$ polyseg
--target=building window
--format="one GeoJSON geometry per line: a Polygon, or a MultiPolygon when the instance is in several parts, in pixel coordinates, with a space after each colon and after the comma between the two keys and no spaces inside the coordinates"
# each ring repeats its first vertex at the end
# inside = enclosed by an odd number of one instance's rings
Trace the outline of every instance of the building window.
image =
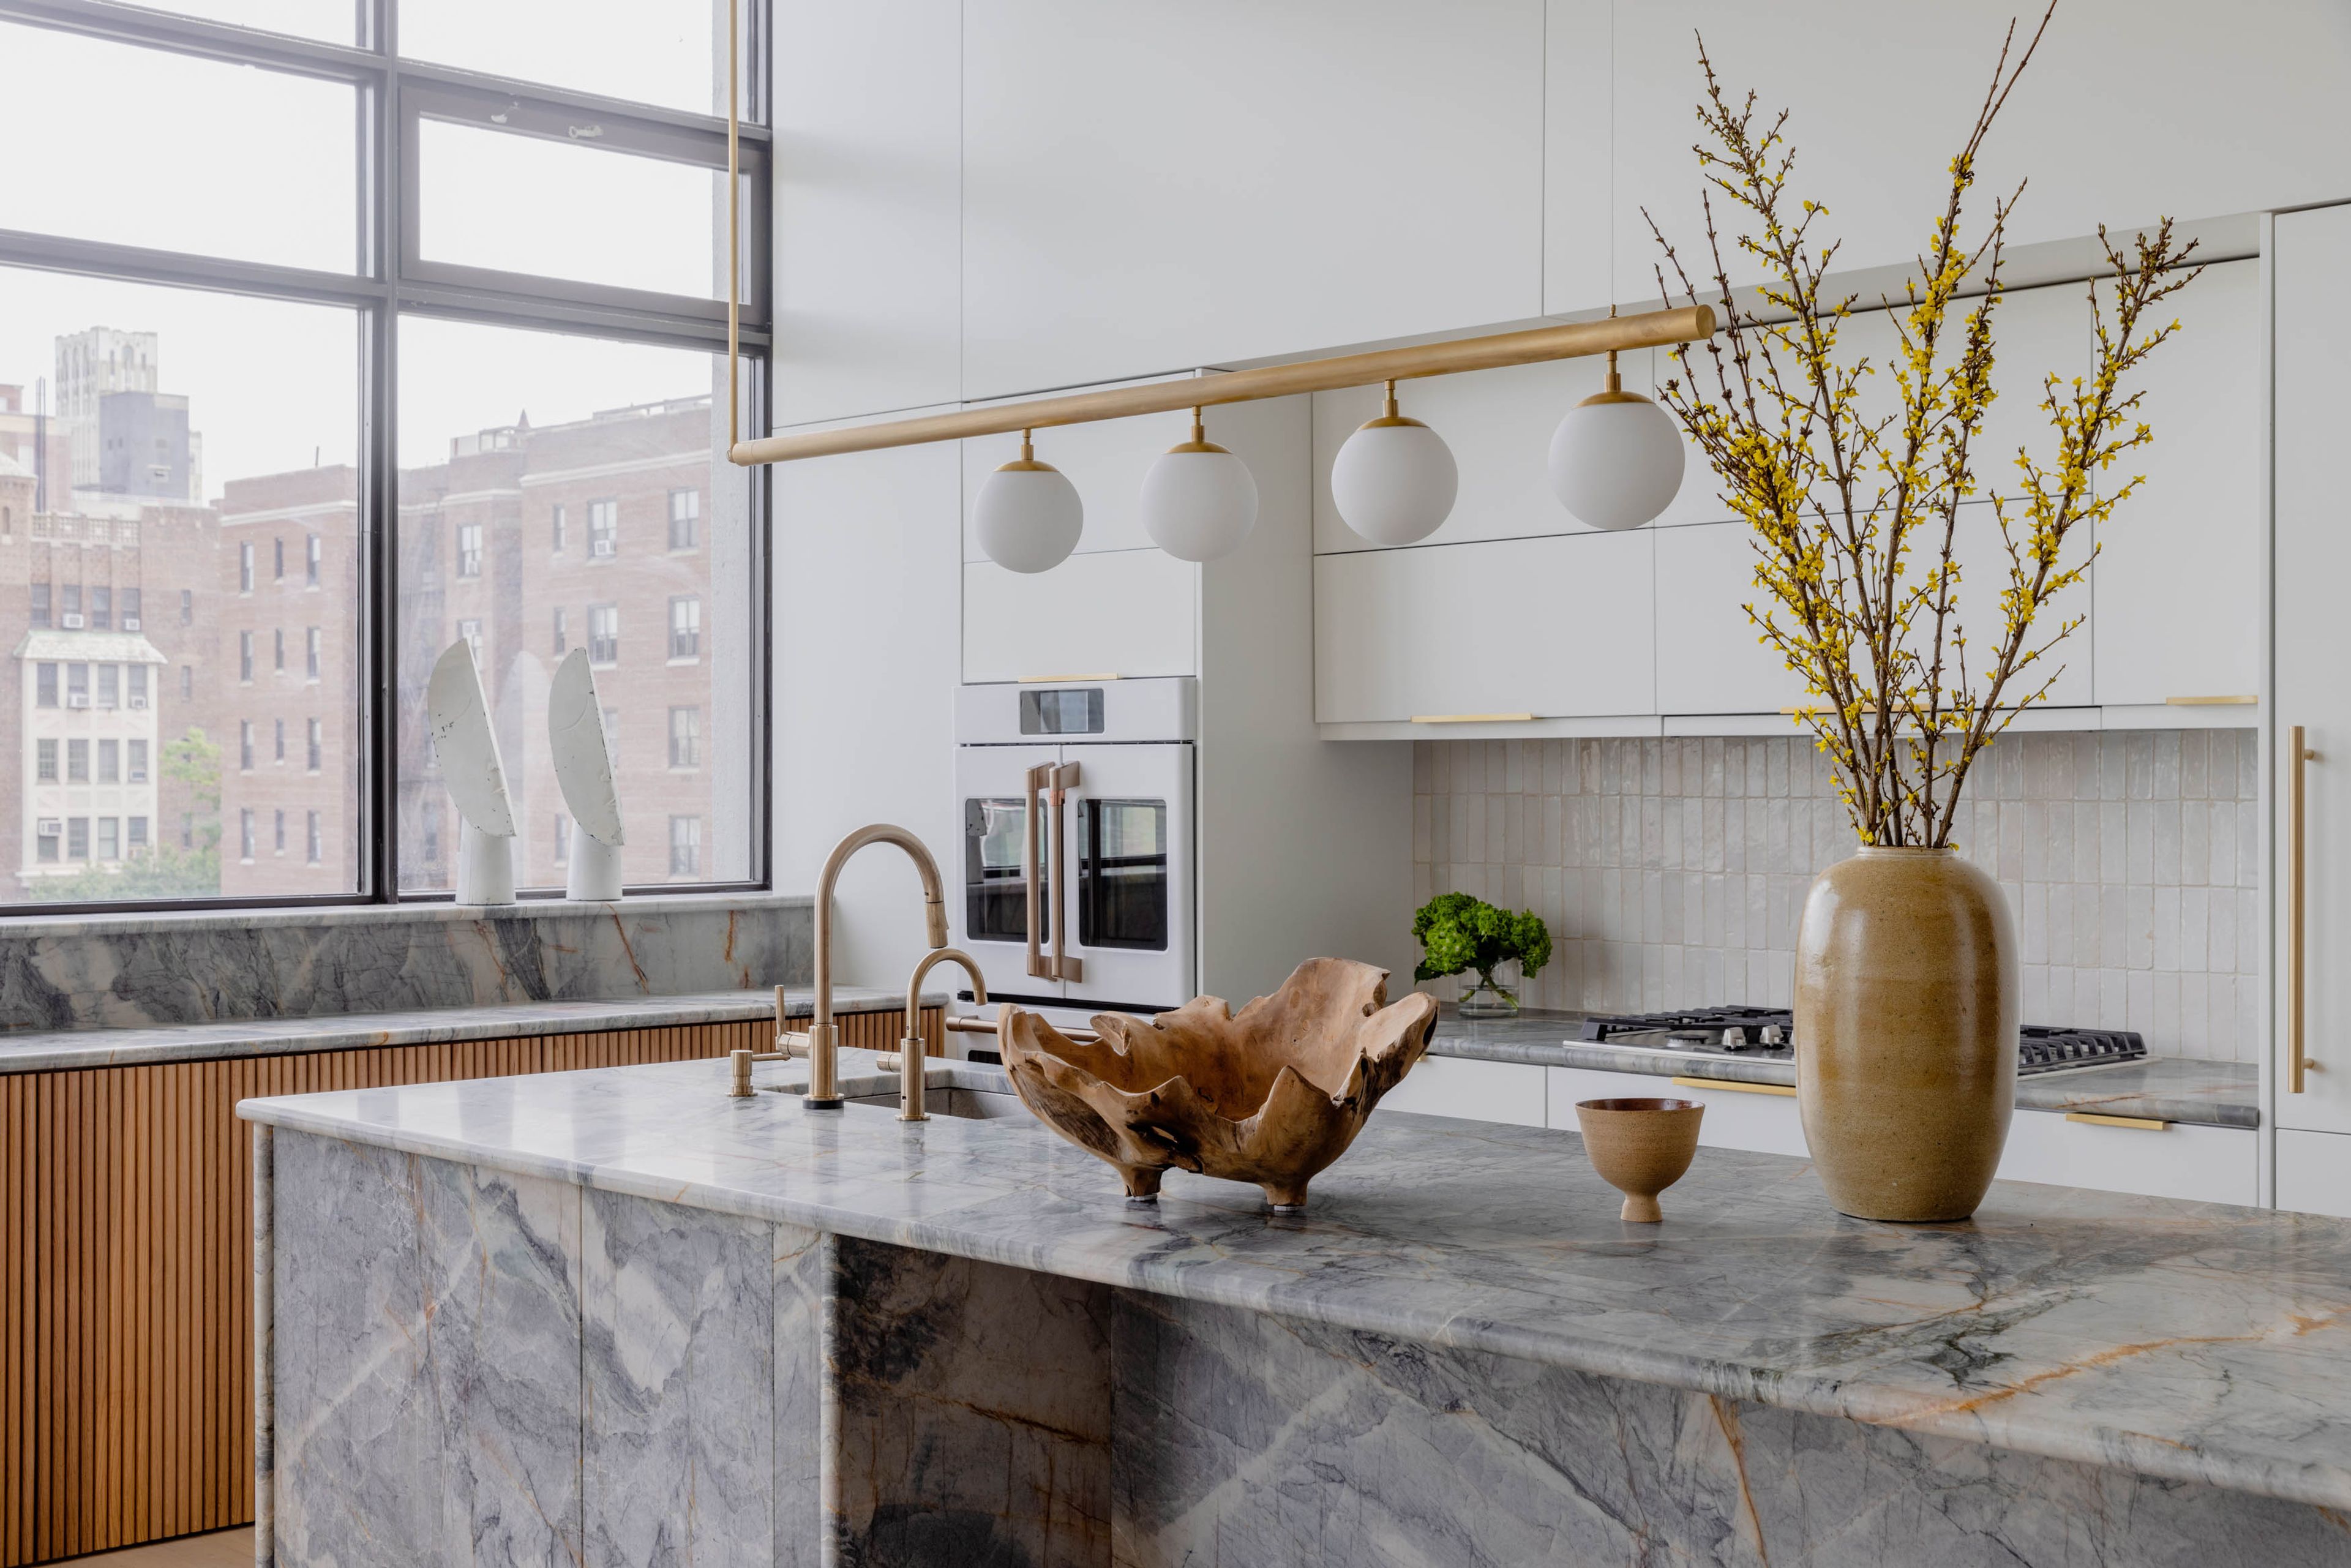
{"type": "Polygon", "coordinates": [[[286,634],[282,628],[273,630],[274,650],[274,668],[277,673],[283,674],[286,668],[286,634]]]}
{"type": "Polygon", "coordinates": [[[120,706],[120,666],[111,664],[101,664],[95,666],[97,684],[95,707],[112,711],[120,706]]]}
{"type": "Polygon", "coordinates": [[[147,782],[149,775],[149,742],[144,739],[134,738],[128,742],[128,781],[134,784],[147,782]]]}
{"type": "Polygon", "coordinates": [[[316,626],[306,628],[306,679],[316,682],[321,678],[322,662],[322,629],[316,626]]]}
{"type": "Polygon", "coordinates": [[[86,861],[89,857],[89,819],[76,816],[67,821],[67,859],[77,862],[86,861]]]}
{"type": "Polygon", "coordinates": [[[43,662],[37,664],[37,706],[53,709],[58,706],[58,666],[56,663],[43,662]]]}
{"type": "Polygon", "coordinates": [[[239,635],[239,667],[241,683],[249,684],[253,681],[255,662],[254,633],[250,631],[240,631],[239,635]]]}
{"type": "Polygon", "coordinates": [[[286,722],[282,717],[274,720],[274,760],[281,765],[285,762],[287,755],[286,722]]]}
{"type": "Polygon", "coordinates": [[[484,657],[482,622],[477,619],[461,619],[457,623],[457,635],[468,643],[477,670],[486,673],[484,657]]]}
{"type": "Polygon", "coordinates": [[[112,598],[110,587],[103,585],[93,585],[89,591],[89,626],[94,630],[110,630],[112,626],[112,598]]]}
{"type": "Polygon", "coordinates": [[[569,859],[570,835],[570,821],[565,813],[556,813],[554,817],[554,863],[559,866],[568,865],[569,859]]]}
{"type": "Polygon", "coordinates": [[[322,770],[323,751],[323,725],[320,719],[314,717],[308,720],[307,758],[307,769],[313,774],[322,770]]]}
{"type": "Polygon", "coordinates": [[[97,858],[102,862],[118,861],[120,857],[119,836],[120,821],[113,816],[96,819],[97,835],[97,858]]]}
{"type": "Polygon", "coordinates": [[[81,589],[79,583],[68,583],[60,587],[60,607],[63,626],[67,629],[83,629],[81,589]]]}
{"type": "Polygon", "coordinates": [[[441,814],[439,802],[429,799],[423,803],[420,815],[423,858],[429,862],[438,862],[441,858],[441,814]]]}
{"type": "Polygon", "coordinates": [[[591,664],[608,666],[618,662],[619,609],[616,603],[591,604],[588,609],[588,649],[591,664]]]}
{"type": "Polygon", "coordinates": [[[145,709],[150,706],[150,669],[143,664],[127,665],[126,674],[130,708],[145,709]]]}
{"type": "Polygon", "coordinates": [[[552,552],[561,554],[566,549],[567,518],[566,508],[562,504],[555,504],[551,509],[550,534],[550,545],[552,552]]]}
{"type": "Polygon", "coordinates": [[[253,545],[249,540],[239,544],[239,592],[251,593],[255,586],[255,552],[253,545]]]}
{"type": "Polygon", "coordinates": [[[593,559],[608,559],[617,556],[617,501],[612,499],[590,500],[588,506],[590,557],[593,559]]]}
{"type": "Polygon", "coordinates": [[[96,783],[112,784],[120,782],[120,747],[118,739],[103,738],[97,742],[97,768],[96,783]]]}
{"type": "Polygon", "coordinates": [[[76,709],[86,709],[90,706],[89,685],[89,664],[78,662],[66,664],[67,690],[67,707],[76,709]]]}
{"type": "Polygon", "coordinates": [[[53,818],[49,823],[41,824],[41,830],[37,836],[37,861],[45,863],[53,863],[58,861],[61,839],[59,832],[53,829],[53,818]]]}
{"type": "Polygon", "coordinates": [[[255,766],[253,727],[250,721],[239,720],[239,745],[240,770],[251,771],[255,766]]]}
{"type": "Polygon", "coordinates": [[[240,856],[244,862],[250,862],[256,859],[256,831],[255,810],[250,808],[241,808],[239,813],[240,833],[240,856]]]}
{"type": "Polygon", "coordinates": [[[184,626],[193,624],[193,591],[183,588],[180,591],[180,623],[184,626]]]}
{"type": "Polygon", "coordinates": [[[322,558],[322,541],[320,536],[312,533],[306,538],[306,587],[314,588],[320,587],[322,558]]]}
{"type": "Polygon", "coordinates": [[[89,783],[90,779],[89,744],[87,739],[74,738],[67,741],[67,783],[89,783]]]}
{"type": "Polygon", "coordinates": [[[671,489],[668,495],[669,548],[673,551],[694,549],[698,542],[701,493],[697,488],[671,489]]]}
{"type": "Polygon", "coordinates": [[[193,699],[193,666],[182,665],[180,672],[181,698],[184,701],[193,699]]]}
{"type": "Polygon", "coordinates": [[[37,782],[54,783],[58,780],[58,742],[53,738],[43,738],[37,741],[37,782]]]}
{"type": "Polygon", "coordinates": [[[45,581],[28,583],[28,624],[34,628],[47,628],[51,625],[52,605],[52,591],[50,583],[45,581]]]}
{"type": "Polygon", "coordinates": [[[193,848],[193,813],[183,813],[181,838],[181,844],[183,849],[193,848]]]}
{"type": "Polygon", "coordinates": [[[669,709],[669,765],[674,768],[692,768],[699,766],[700,709],[695,706],[674,706],[669,709]]]}
{"type": "Polygon", "coordinates": [[[476,579],[482,575],[483,551],[483,527],[478,523],[461,524],[456,529],[457,555],[456,575],[461,579],[476,579]]]}
{"type": "Polygon", "coordinates": [[[274,852],[282,855],[287,849],[287,813],[282,808],[274,811],[274,852]]]}
{"type": "Polygon", "coordinates": [[[669,600],[670,658],[675,660],[698,658],[700,653],[701,602],[697,596],[679,596],[669,600]]]}
{"type": "Polygon", "coordinates": [[[282,582],[285,577],[286,555],[284,538],[280,537],[273,539],[273,581],[282,582]]]}
{"type": "Polygon", "coordinates": [[[558,606],[552,610],[552,653],[559,658],[568,652],[568,633],[567,612],[565,607],[558,606]]]}
{"type": "Polygon", "coordinates": [[[319,810],[311,810],[307,812],[306,850],[306,862],[316,866],[322,862],[323,850],[322,816],[319,810]]]}
{"type": "Polygon", "coordinates": [[[136,587],[126,587],[120,591],[122,630],[138,631],[142,629],[141,613],[141,590],[136,587]]]}
{"type": "Polygon", "coordinates": [[[149,847],[149,833],[150,821],[145,815],[129,817],[126,821],[126,846],[129,852],[134,855],[149,847]]]}
{"type": "Polygon", "coordinates": [[[695,876],[700,873],[701,819],[697,816],[671,816],[670,821],[670,874],[674,877],[695,876]]]}

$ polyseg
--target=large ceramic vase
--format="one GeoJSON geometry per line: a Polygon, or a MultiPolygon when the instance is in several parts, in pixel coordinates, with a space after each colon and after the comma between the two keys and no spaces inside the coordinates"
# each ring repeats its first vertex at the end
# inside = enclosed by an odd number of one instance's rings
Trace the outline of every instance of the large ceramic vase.
{"type": "Polygon", "coordinates": [[[1922,1222],[1962,1219],[1975,1211],[1997,1169],[2013,1108],[2019,1032],[2018,962],[2013,924],[2004,895],[1988,873],[1950,850],[1867,847],[1820,875],[1806,896],[1798,939],[1793,1009],[1799,1098],[1807,1145],[1833,1204],[1844,1213],[1870,1219],[1922,1222]]]}

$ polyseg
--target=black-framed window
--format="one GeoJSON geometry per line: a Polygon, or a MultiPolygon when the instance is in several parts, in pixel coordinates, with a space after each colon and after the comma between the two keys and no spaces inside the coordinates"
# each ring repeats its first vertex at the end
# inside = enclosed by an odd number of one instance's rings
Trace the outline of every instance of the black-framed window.
{"type": "MultiPolygon", "coordinates": [[[[9,826],[0,863],[0,907],[54,907],[68,887],[86,904],[382,901],[448,889],[454,809],[423,754],[423,685],[461,622],[478,628],[485,685],[517,778],[544,777],[546,737],[528,723],[554,657],[513,629],[589,604],[582,641],[644,708],[708,708],[707,749],[685,800],[652,745],[621,777],[631,884],[760,885],[766,877],[764,475],[726,463],[726,8],[638,7],[559,51],[481,26],[465,0],[373,0],[278,19],[286,34],[105,0],[0,0],[0,78],[25,123],[70,125],[88,113],[89,83],[107,81],[110,133],[170,145],[189,200],[126,201],[94,138],[57,137],[0,198],[0,318],[43,349],[37,363],[0,362],[0,382],[46,383],[57,434],[34,497],[9,515],[53,559],[111,559],[109,580],[29,584],[17,626],[0,602],[0,640],[43,634],[0,678],[36,684],[32,706],[103,710],[121,695],[152,725],[152,768],[123,824],[198,800],[153,842],[137,884],[161,899],[89,898],[89,819],[9,826]],[[310,766],[259,800],[246,776],[264,723],[279,761],[296,724],[310,766]],[[699,602],[698,663],[672,664],[672,638],[649,635],[681,598],[699,602]],[[281,675],[299,626],[307,685],[253,685],[263,654],[281,675]],[[680,872],[667,817],[695,820],[694,871],[680,872]],[[136,655],[72,647],[89,632],[145,641],[136,655]],[[563,572],[626,563],[628,571],[566,583],[563,572]],[[147,588],[180,601],[142,622],[147,588]],[[255,856],[264,811],[278,854],[255,856]],[[301,591],[307,613],[284,614],[277,594],[301,591]]],[[[765,0],[745,0],[742,26],[743,435],[764,431],[769,311],[765,0]]],[[[517,850],[526,890],[560,890],[553,845],[517,850]]]]}

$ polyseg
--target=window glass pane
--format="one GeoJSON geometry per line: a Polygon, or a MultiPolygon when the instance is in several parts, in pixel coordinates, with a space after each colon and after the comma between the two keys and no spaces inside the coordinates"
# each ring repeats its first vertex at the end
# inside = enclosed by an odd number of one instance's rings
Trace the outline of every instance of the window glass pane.
{"type": "Polygon", "coordinates": [[[0,901],[347,893],[359,887],[355,530],[360,327],[351,311],[0,268],[0,503],[32,519],[0,553],[0,703],[30,730],[16,765],[32,776],[0,819],[0,901]],[[265,855],[246,864],[221,827],[245,810],[282,806],[322,811],[334,852],[319,869],[265,855]],[[275,538],[320,533],[328,567],[317,590],[294,576],[238,593],[239,544],[275,538]],[[247,686],[236,681],[240,649],[287,627],[322,626],[329,678],[312,685],[264,665],[247,686]],[[240,734],[314,716],[323,725],[325,766],[317,776],[264,758],[251,774],[237,771],[240,734]],[[38,831],[42,821],[120,820],[171,823],[153,841],[126,837],[117,856],[64,855],[38,831]],[[64,779],[40,777],[43,739],[63,740],[64,779]],[[45,627],[33,612],[55,606],[45,627]]]}
{"type": "MultiPolygon", "coordinates": [[[[401,0],[400,36],[402,54],[493,74],[695,112],[725,113],[726,0],[401,0]]],[[[755,8],[741,7],[747,22],[755,8]]]]}
{"type": "Polygon", "coordinates": [[[609,150],[427,119],[418,123],[421,259],[700,298],[724,299],[725,172],[609,150]]]}
{"type": "Polygon", "coordinates": [[[518,883],[528,888],[561,886],[556,823],[569,812],[550,767],[545,696],[557,660],[548,631],[560,611],[589,649],[613,749],[625,832],[624,875],[630,883],[747,880],[752,872],[751,582],[747,474],[724,462],[724,356],[408,317],[402,320],[399,506],[400,886],[409,891],[452,886],[459,816],[430,764],[423,692],[434,662],[463,628],[478,633],[481,666],[521,842],[515,853],[518,883]],[[667,548],[671,491],[701,491],[704,549],[676,553],[667,548]],[[701,659],[674,664],[669,651],[670,601],[698,601],[701,659]],[[696,773],[671,770],[672,709],[700,710],[696,773]],[[546,551],[548,519],[559,506],[611,549],[546,551]],[[460,576],[461,529],[480,529],[480,575],[460,576]]]}
{"type": "MultiPolygon", "coordinates": [[[[39,146],[39,154],[9,159],[2,226],[36,232],[349,273],[356,267],[356,93],[352,87],[0,21],[0,95],[21,147],[39,146]]],[[[89,324],[58,322],[59,332],[89,324]]]]}
{"type": "Polygon", "coordinates": [[[360,41],[359,20],[362,7],[352,0],[148,0],[159,9],[213,21],[330,42],[353,44],[360,41]]]}

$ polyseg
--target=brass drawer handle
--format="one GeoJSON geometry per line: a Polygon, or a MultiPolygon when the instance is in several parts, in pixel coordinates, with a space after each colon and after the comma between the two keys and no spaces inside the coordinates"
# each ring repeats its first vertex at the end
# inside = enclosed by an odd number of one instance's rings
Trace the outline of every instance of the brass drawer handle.
{"type": "Polygon", "coordinates": [[[1520,723],[1533,722],[1537,716],[1530,712],[1508,712],[1443,715],[1418,715],[1410,716],[1409,723],[1428,725],[1470,723],[1520,723]]]}
{"type": "Polygon", "coordinates": [[[2256,706],[2259,700],[2256,695],[2182,695],[2168,696],[2164,699],[2166,706],[2256,706]]]}
{"type": "Polygon", "coordinates": [[[1792,1086],[1684,1076],[1676,1076],[1670,1082],[1677,1087],[1728,1090],[1734,1092],[1783,1097],[1797,1097],[1798,1091],[1792,1086]]]}
{"type": "Polygon", "coordinates": [[[2157,1119],[2130,1117],[2084,1112],[2067,1112],[2064,1119],[2069,1122],[2095,1125],[2152,1131],[2164,1131],[2171,1124],[2168,1121],[2157,1119]]]}

